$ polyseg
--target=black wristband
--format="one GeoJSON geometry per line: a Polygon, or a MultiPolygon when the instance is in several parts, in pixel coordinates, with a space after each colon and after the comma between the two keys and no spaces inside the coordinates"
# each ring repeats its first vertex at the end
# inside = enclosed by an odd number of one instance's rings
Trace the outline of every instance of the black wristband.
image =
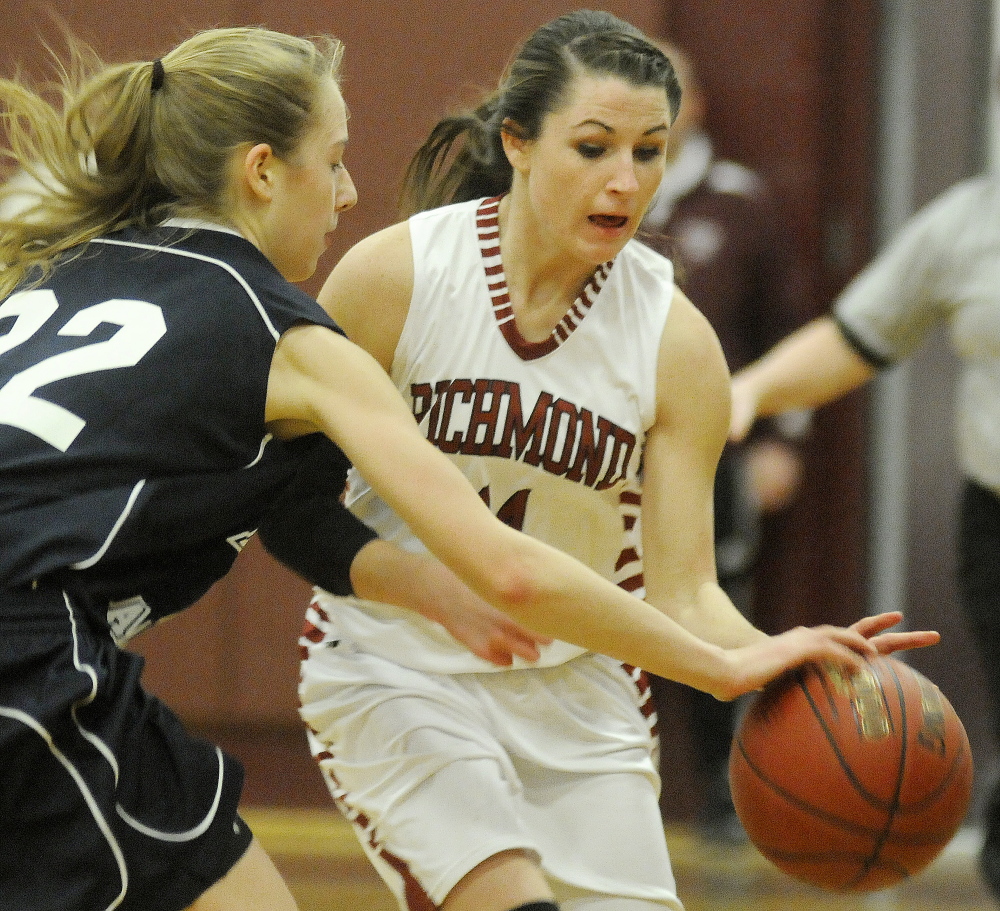
{"type": "Polygon", "coordinates": [[[300,444],[306,451],[297,474],[276,500],[258,530],[262,544],[275,558],[309,582],[337,595],[351,595],[350,567],[358,552],[378,536],[343,505],[341,497],[350,463],[338,447],[325,437],[316,434],[300,444]]]}

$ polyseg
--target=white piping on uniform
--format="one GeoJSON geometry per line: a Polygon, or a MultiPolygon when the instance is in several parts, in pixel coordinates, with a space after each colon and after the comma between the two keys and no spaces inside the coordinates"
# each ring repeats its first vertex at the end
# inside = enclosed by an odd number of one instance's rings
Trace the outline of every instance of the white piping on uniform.
{"type": "Polygon", "coordinates": [[[213,230],[220,233],[224,233],[239,237],[244,237],[240,232],[221,224],[198,218],[175,216],[165,220],[159,224],[162,227],[178,227],[191,229],[208,230],[213,230]]]}
{"type": "Polygon", "coordinates": [[[110,828],[85,781],[77,769],[63,753],[56,746],[50,734],[33,718],[22,711],[0,706],[0,715],[22,723],[33,730],[44,740],[55,759],[66,769],[77,785],[94,818],[95,822],[107,841],[118,866],[122,887],[120,893],[104,911],[112,911],[120,906],[125,897],[128,887],[128,872],[123,854],[110,828]]]}
{"type": "Polygon", "coordinates": [[[130,815],[119,803],[116,807],[116,811],[122,819],[136,830],[149,837],[168,842],[183,842],[190,841],[205,833],[214,821],[221,799],[224,774],[224,765],[222,751],[216,746],[216,753],[219,765],[219,770],[216,794],[210,810],[203,820],[197,826],[184,832],[170,833],[151,828],[140,822],[130,815]]]}
{"type": "Polygon", "coordinates": [[[244,470],[251,468],[257,464],[263,457],[266,445],[273,439],[273,435],[271,433],[267,433],[263,438],[257,455],[251,462],[244,466],[244,470]]]}
{"type": "Polygon", "coordinates": [[[216,265],[230,273],[242,287],[253,303],[266,327],[276,341],[280,338],[280,333],[276,330],[260,300],[247,282],[237,270],[227,263],[221,260],[173,247],[122,241],[105,238],[95,238],[90,242],[130,247],[165,253],[169,253],[194,259],[216,265]]]}
{"type": "Polygon", "coordinates": [[[81,735],[103,755],[112,767],[116,787],[119,779],[119,768],[116,757],[106,743],[93,733],[84,728],[77,717],[77,709],[81,706],[85,706],[89,704],[96,698],[98,685],[97,674],[91,665],[82,663],[79,654],[79,642],[75,617],[70,599],[64,591],[63,597],[70,620],[73,643],[73,658],[76,669],[90,678],[92,685],[90,694],[85,698],[74,703],[71,709],[71,715],[81,735]]]}
{"type": "Polygon", "coordinates": [[[95,564],[103,557],[130,513],[138,496],[145,484],[145,478],[136,484],[125,506],[104,542],[97,552],[88,559],[72,564],[72,569],[86,569],[95,564]]]}

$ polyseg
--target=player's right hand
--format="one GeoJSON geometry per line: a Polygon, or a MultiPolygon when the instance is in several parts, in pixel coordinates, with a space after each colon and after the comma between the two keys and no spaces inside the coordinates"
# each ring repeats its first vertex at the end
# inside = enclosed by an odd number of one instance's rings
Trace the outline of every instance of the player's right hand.
{"type": "Polygon", "coordinates": [[[811,663],[830,664],[841,667],[850,675],[862,667],[865,661],[878,655],[877,647],[856,629],[824,625],[813,627],[796,627],[780,634],[757,641],[750,645],[728,650],[727,657],[733,672],[733,688],[730,692],[713,694],[723,700],[730,700],[763,687],[784,674],[800,666],[811,663]]]}

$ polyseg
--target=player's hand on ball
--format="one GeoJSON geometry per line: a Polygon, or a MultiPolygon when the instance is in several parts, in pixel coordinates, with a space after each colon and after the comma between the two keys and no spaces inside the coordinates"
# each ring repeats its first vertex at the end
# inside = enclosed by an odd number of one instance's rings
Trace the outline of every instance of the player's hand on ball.
{"type": "Polygon", "coordinates": [[[888,655],[894,652],[936,645],[940,640],[940,634],[933,630],[885,632],[903,620],[902,612],[892,611],[864,618],[851,625],[851,629],[857,631],[873,644],[881,655],[888,655]]]}
{"type": "Polygon", "coordinates": [[[861,668],[866,659],[878,656],[877,648],[863,634],[852,628],[823,625],[814,627],[797,627],[775,636],[726,652],[733,672],[733,690],[715,694],[718,699],[729,700],[749,692],[760,689],[773,680],[798,667],[809,663],[827,664],[842,668],[849,674],[861,668]]]}

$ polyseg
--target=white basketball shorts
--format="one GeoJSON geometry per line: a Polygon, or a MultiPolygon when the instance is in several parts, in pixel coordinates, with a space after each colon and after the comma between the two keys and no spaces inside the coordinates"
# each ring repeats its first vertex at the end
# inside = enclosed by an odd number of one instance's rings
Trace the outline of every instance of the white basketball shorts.
{"type": "Polygon", "coordinates": [[[658,804],[659,783],[655,760],[656,740],[641,709],[645,697],[632,674],[611,658],[588,654],[556,667],[455,675],[436,675],[410,669],[360,650],[345,639],[313,648],[302,665],[301,710],[315,755],[337,805],[351,821],[372,862],[406,909],[429,899],[436,907],[467,872],[498,852],[519,849],[537,856],[558,897],[563,885],[569,894],[590,893],[649,901],[651,906],[680,909],[658,804]]]}

